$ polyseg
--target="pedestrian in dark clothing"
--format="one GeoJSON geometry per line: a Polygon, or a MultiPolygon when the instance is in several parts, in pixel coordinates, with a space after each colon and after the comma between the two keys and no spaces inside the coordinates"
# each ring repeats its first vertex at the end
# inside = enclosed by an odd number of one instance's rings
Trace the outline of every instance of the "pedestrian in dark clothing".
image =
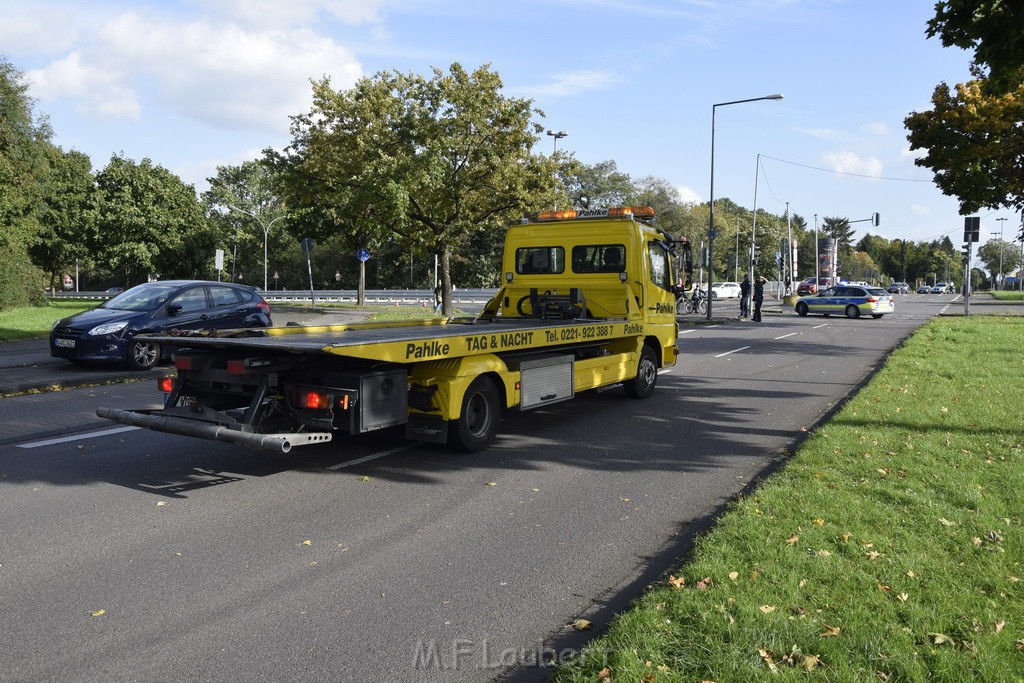
{"type": "Polygon", "coordinates": [[[752,321],[756,322],[761,322],[761,309],[764,296],[764,284],[768,281],[763,276],[759,276],[755,280],[753,287],[753,294],[754,308],[752,321]]]}
{"type": "Polygon", "coordinates": [[[749,275],[745,275],[743,280],[740,284],[741,293],[740,302],[740,317],[743,318],[750,317],[750,304],[751,284],[749,279],[749,275]]]}

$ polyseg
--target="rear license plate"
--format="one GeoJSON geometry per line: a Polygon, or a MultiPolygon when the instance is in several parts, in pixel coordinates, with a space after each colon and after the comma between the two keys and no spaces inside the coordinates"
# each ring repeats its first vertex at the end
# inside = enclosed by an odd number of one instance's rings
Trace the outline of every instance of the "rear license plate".
{"type": "Polygon", "coordinates": [[[75,339],[68,339],[56,338],[55,341],[55,346],[63,348],[75,348],[75,339]]]}

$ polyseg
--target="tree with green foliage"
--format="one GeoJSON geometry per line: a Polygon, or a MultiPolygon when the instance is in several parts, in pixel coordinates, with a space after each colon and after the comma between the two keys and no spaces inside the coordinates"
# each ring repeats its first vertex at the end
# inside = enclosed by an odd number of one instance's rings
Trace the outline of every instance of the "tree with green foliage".
{"type": "Polygon", "coordinates": [[[935,88],[932,98],[933,110],[924,112],[913,112],[904,120],[912,150],[927,150],[926,155],[914,161],[916,165],[932,169],[935,184],[946,194],[959,198],[961,214],[972,214],[983,208],[1001,208],[1024,209],[1024,128],[1024,82],[1002,94],[986,94],[983,80],[973,80],[966,83],[958,84],[952,89],[944,83],[935,88]]]}
{"type": "Polygon", "coordinates": [[[1003,0],[941,0],[935,4],[936,15],[928,22],[926,33],[928,37],[939,37],[944,47],[954,46],[962,49],[974,51],[973,63],[978,69],[987,68],[986,81],[993,90],[1000,91],[1013,87],[1020,82],[1024,65],[1024,33],[1021,29],[1024,24],[1024,5],[1018,2],[1003,0]]]}
{"type": "Polygon", "coordinates": [[[568,196],[568,206],[558,208],[586,209],[591,208],[607,208],[627,205],[627,197],[634,196],[637,191],[628,174],[618,171],[614,160],[609,160],[590,165],[584,164],[572,158],[559,165],[558,176],[564,189],[568,196]]]}
{"type": "Polygon", "coordinates": [[[998,238],[989,240],[977,250],[977,258],[984,264],[990,275],[990,280],[995,288],[1002,288],[1003,279],[1009,274],[1016,272],[1022,265],[1019,246],[1015,243],[998,238]]]}
{"type": "Polygon", "coordinates": [[[43,303],[44,275],[30,263],[27,249],[38,237],[44,183],[48,172],[47,155],[50,145],[51,131],[45,119],[37,121],[33,114],[33,103],[27,94],[28,88],[23,79],[23,74],[0,57],[0,273],[0,308],[43,303]]]}
{"type": "Polygon", "coordinates": [[[146,158],[139,163],[115,154],[106,167],[96,174],[97,191],[95,217],[91,227],[90,246],[98,262],[120,273],[125,288],[145,281],[148,274],[166,278],[191,275],[191,268],[182,262],[182,247],[185,236],[205,229],[205,218],[195,194],[194,186],[185,183],[174,174],[146,158]]]}
{"type": "Polygon", "coordinates": [[[90,222],[94,215],[95,187],[90,158],[85,154],[76,150],[64,151],[57,146],[48,148],[48,172],[42,185],[44,197],[40,214],[40,231],[28,250],[33,262],[48,275],[51,288],[59,287],[62,275],[73,270],[77,262],[85,266],[90,259],[86,244],[90,230],[90,222]]]}
{"type": "Polygon", "coordinates": [[[936,16],[928,22],[927,36],[940,38],[943,45],[974,50],[974,61],[970,69],[973,79],[952,88],[945,83],[939,84],[932,94],[932,110],[912,113],[904,119],[911,150],[926,150],[926,155],[914,161],[916,165],[931,169],[935,183],[944,193],[959,199],[961,214],[972,214],[982,208],[1004,208],[1024,209],[1024,175],[1021,161],[1024,157],[1024,35],[1020,28],[1024,20],[1024,4],[999,0],[942,0],[936,3],[936,16]]]}
{"type": "Polygon", "coordinates": [[[283,153],[266,153],[280,181],[280,190],[295,225],[314,236],[345,232],[355,243],[372,249],[396,241],[404,251],[439,256],[445,315],[451,314],[451,267],[453,255],[467,248],[473,236],[482,231],[504,231],[504,226],[551,205],[557,196],[557,159],[533,152],[543,128],[529,120],[537,113],[529,100],[503,96],[501,78],[485,65],[470,73],[457,63],[446,72],[434,68],[431,78],[388,71],[360,80],[348,91],[335,91],[327,78],[314,83],[312,111],[292,118],[292,142],[283,153]]]}
{"type": "Polygon", "coordinates": [[[251,160],[236,166],[225,165],[217,167],[215,176],[207,179],[211,186],[201,197],[212,232],[203,237],[207,244],[206,251],[212,259],[213,249],[222,248],[230,260],[229,270],[236,276],[240,273],[252,284],[264,285],[264,255],[267,268],[271,269],[280,264],[277,260],[288,241],[298,241],[298,237],[287,235],[287,212],[283,202],[275,192],[271,168],[260,160],[251,160]]]}

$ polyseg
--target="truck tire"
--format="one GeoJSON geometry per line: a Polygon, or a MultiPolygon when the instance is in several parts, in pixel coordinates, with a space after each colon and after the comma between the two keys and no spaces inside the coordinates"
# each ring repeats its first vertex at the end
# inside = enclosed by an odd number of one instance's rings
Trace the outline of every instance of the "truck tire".
{"type": "Polygon", "coordinates": [[[497,433],[501,410],[498,391],[491,379],[484,377],[478,377],[470,385],[464,395],[460,417],[449,423],[449,445],[458,450],[474,453],[485,450],[493,441],[497,433]]]}
{"type": "Polygon", "coordinates": [[[656,386],[658,365],[656,354],[650,346],[644,345],[640,357],[637,374],[633,379],[624,383],[625,393],[631,398],[642,399],[649,397],[654,391],[656,386]]]}
{"type": "Polygon", "coordinates": [[[134,339],[129,342],[126,357],[126,364],[129,369],[142,371],[151,369],[158,363],[161,358],[161,350],[159,344],[143,340],[134,339]]]}

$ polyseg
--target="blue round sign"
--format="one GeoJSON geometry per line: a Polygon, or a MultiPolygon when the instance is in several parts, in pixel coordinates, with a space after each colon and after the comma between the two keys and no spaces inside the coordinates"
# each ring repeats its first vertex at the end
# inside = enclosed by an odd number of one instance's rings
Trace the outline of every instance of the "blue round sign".
{"type": "Polygon", "coordinates": [[[370,258],[370,253],[368,249],[364,248],[357,249],[357,256],[359,260],[365,262],[370,258]]]}

